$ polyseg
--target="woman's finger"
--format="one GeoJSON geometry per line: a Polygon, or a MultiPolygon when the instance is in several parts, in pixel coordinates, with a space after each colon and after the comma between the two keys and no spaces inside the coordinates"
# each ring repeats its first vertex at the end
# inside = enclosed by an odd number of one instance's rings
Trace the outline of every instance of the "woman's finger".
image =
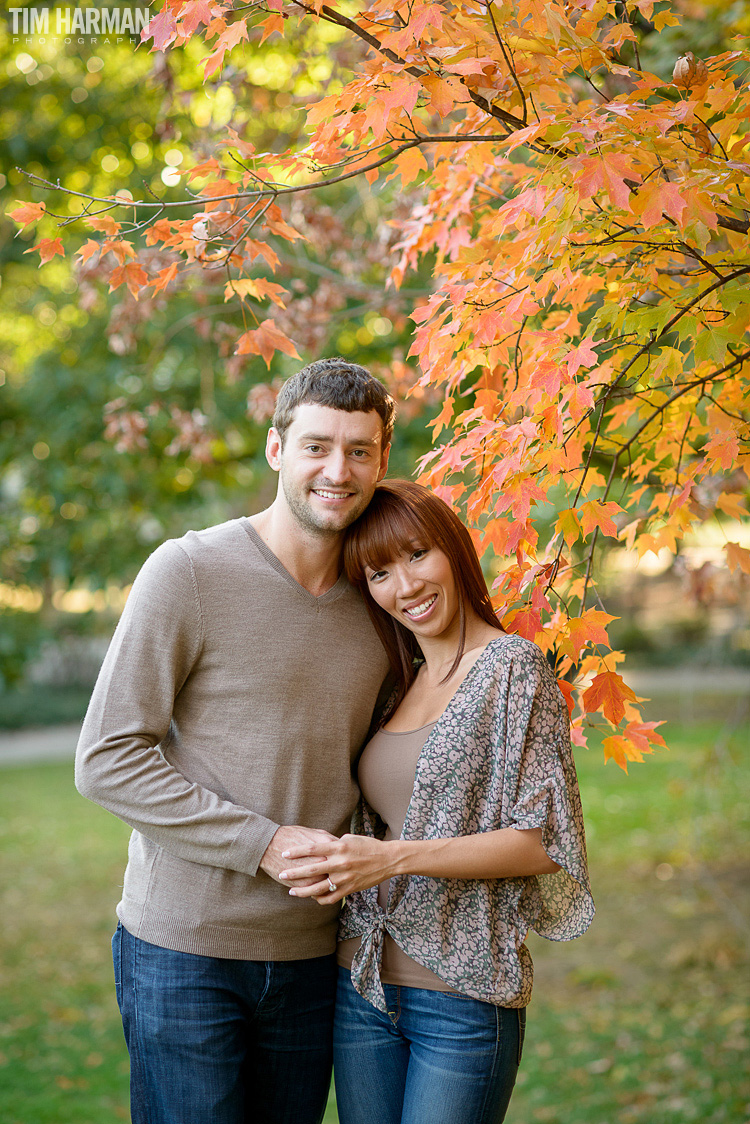
{"type": "Polygon", "coordinates": [[[321,876],[326,869],[326,865],[324,860],[320,860],[312,863],[291,867],[279,873],[279,879],[290,882],[296,882],[301,879],[310,878],[321,876]]]}
{"type": "Polygon", "coordinates": [[[297,886],[290,889],[289,892],[290,896],[309,898],[315,898],[321,901],[321,905],[338,900],[342,895],[337,893],[332,893],[327,879],[303,887],[297,886]]]}
{"type": "MultiPolygon", "coordinates": [[[[320,856],[324,857],[329,851],[331,847],[323,844],[310,842],[311,843],[298,845],[282,852],[282,858],[292,860],[320,856]]],[[[332,842],[338,842],[336,839],[332,842]]]]}

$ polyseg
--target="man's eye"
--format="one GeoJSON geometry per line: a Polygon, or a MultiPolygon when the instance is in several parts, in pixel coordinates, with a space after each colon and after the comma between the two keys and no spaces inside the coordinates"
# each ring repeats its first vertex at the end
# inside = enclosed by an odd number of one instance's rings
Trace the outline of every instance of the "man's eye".
{"type": "Polygon", "coordinates": [[[369,450],[365,449],[358,449],[353,451],[353,456],[358,459],[364,459],[370,456],[369,450]]]}
{"type": "Polygon", "coordinates": [[[322,451],[322,446],[316,445],[308,445],[306,450],[313,453],[317,453],[322,451]]]}

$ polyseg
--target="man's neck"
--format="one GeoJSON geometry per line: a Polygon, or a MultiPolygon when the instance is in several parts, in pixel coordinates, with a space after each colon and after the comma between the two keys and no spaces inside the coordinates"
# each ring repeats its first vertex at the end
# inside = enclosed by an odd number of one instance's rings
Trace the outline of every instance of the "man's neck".
{"type": "Polygon", "coordinates": [[[335,585],[340,575],[343,533],[324,535],[306,531],[277,500],[268,508],[248,518],[251,525],[294,579],[314,596],[320,596],[335,585]]]}

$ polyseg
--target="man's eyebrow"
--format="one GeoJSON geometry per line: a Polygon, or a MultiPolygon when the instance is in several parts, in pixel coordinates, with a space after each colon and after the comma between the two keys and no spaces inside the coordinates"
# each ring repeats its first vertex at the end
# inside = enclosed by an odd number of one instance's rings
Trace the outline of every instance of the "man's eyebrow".
{"type": "MultiPolygon", "coordinates": [[[[299,440],[304,442],[309,441],[314,441],[322,443],[333,443],[335,439],[332,435],[324,435],[312,433],[304,433],[299,435],[299,440]]],[[[356,438],[346,442],[347,445],[367,447],[378,445],[379,440],[379,435],[371,438],[356,438]]]]}

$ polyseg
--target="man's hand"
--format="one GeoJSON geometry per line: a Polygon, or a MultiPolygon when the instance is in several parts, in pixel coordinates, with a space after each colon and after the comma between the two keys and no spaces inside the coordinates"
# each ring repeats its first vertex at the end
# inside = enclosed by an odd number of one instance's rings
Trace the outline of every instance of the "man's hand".
{"type": "MultiPolygon", "coordinates": [[[[302,849],[302,854],[311,855],[310,846],[314,846],[316,855],[322,853],[317,848],[324,851],[328,844],[337,842],[337,837],[326,831],[294,825],[279,827],[270,842],[259,864],[260,868],[276,881],[285,884],[279,877],[281,870],[288,870],[295,865],[302,865],[303,859],[296,864],[287,859],[282,858],[282,853],[291,849],[302,849]]],[[[300,886],[308,886],[320,880],[314,877],[295,883],[300,886]]]]}

